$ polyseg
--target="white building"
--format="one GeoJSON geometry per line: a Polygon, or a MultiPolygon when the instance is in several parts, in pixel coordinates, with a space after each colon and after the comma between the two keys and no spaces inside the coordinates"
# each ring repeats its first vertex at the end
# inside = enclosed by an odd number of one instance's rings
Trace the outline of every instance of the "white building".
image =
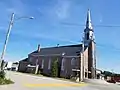
{"type": "Polygon", "coordinates": [[[19,63],[17,62],[8,62],[6,67],[5,68],[5,69],[10,70],[17,71],[18,69],[18,67],[19,63]]]}

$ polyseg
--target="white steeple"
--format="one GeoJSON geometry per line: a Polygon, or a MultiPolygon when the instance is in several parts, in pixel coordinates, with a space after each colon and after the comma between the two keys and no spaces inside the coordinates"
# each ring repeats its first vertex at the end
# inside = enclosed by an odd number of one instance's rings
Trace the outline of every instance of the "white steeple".
{"type": "Polygon", "coordinates": [[[88,29],[92,30],[93,29],[91,21],[90,10],[88,8],[87,14],[87,18],[86,25],[86,29],[88,29]]]}
{"type": "Polygon", "coordinates": [[[84,32],[84,42],[85,46],[88,46],[90,41],[92,40],[93,42],[94,38],[94,33],[91,21],[90,10],[88,8],[87,15],[86,26],[84,32]]]}

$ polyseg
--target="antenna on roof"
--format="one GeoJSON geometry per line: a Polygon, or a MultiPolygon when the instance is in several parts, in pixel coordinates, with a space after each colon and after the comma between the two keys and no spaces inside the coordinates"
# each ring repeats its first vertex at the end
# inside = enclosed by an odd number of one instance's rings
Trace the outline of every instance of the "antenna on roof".
{"type": "Polygon", "coordinates": [[[38,50],[36,51],[40,52],[40,44],[38,44],[38,50]]]}
{"type": "Polygon", "coordinates": [[[57,47],[59,47],[59,44],[57,44],[57,47]]]}

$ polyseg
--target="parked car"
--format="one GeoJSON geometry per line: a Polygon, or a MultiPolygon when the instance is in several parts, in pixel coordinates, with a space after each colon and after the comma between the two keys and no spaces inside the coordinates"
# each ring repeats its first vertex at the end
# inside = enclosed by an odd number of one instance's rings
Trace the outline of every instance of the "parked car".
{"type": "Polygon", "coordinates": [[[112,83],[116,84],[115,83],[117,82],[113,79],[109,80],[107,80],[107,82],[112,83]]]}

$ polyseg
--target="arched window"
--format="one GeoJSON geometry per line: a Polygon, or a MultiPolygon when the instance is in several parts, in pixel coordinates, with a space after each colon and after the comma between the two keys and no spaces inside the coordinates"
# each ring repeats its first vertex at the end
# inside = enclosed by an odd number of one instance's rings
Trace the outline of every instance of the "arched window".
{"type": "Polygon", "coordinates": [[[51,67],[51,59],[49,57],[48,68],[49,70],[51,67]]]}
{"type": "Polygon", "coordinates": [[[44,59],[42,59],[42,63],[41,67],[43,70],[44,66],[44,59]]]}
{"type": "Polygon", "coordinates": [[[76,65],[76,59],[74,58],[71,59],[71,64],[72,66],[76,65]]]}
{"type": "Polygon", "coordinates": [[[64,70],[65,66],[65,58],[62,59],[61,70],[65,71],[64,70]]]}
{"type": "Polygon", "coordinates": [[[89,40],[89,33],[87,33],[87,40],[89,40]]]}
{"type": "Polygon", "coordinates": [[[30,57],[29,59],[30,63],[32,61],[32,57],[30,57]]]}
{"type": "Polygon", "coordinates": [[[38,65],[38,57],[36,60],[36,65],[38,65]]]}

